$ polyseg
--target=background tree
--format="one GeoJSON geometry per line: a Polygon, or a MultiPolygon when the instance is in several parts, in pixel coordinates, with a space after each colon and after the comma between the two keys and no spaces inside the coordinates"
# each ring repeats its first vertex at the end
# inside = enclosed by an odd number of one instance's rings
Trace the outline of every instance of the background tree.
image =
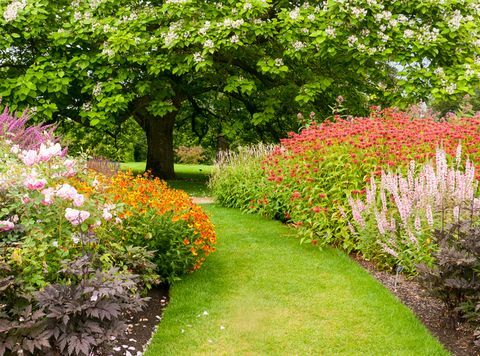
{"type": "Polygon", "coordinates": [[[400,105],[426,98],[473,94],[479,82],[480,52],[480,5],[477,0],[412,1],[349,0],[327,1],[315,6],[307,2],[255,0],[232,1],[182,0],[151,1],[135,0],[78,0],[73,2],[62,0],[0,0],[0,95],[13,109],[34,108],[38,118],[59,122],[68,119],[103,130],[111,130],[132,116],[145,132],[148,144],[147,166],[155,175],[165,178],[173,177],[173,130],[177,117],[189,117],[194,130],[216,129],[219,136],[232,127],[253,127],[259,135],[280,135],[290,124],[297,110],[327,112],[339,94],[344,96],[347,104],[361,112],[369,104],[400,105]]]}

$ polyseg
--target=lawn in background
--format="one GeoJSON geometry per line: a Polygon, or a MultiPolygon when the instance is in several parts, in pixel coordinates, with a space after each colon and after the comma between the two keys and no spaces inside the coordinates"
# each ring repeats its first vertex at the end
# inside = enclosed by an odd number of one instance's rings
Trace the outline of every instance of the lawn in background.
{"type": "MultiPolygon", "coordinates": [[[[170,186],[176,189],[182,189],[192,196],[199,197],[209,196],[209,191],[207,184],[210,173],[212,172],[213,166],[207,165],[179,164],[175,164],[176,179],[167,181],[170,186]]],[[[125,170],[130,170],[135,174],[140,174],[144,172],[146,164],[145,162],[127,162],[120,164],[120,169],[125,170]]]]}
{"type": "Polygon", "coordinates": [[[281,355],[289,354],[448,355],[441,345],[434,339],[408,308],[403,305],[385,288],[342,252],[328,248],[321,251],[310,246],[299,245],[292,229],[277,222],[250,215],[246,215],[237,210],[207,205],[206,209],[216,226],[218,237],[218,251],[209,256],[202,269],[173,285],[170,292],[170,303],[145,356],[210,354],[215,355],[255,354],[281,355]]]}

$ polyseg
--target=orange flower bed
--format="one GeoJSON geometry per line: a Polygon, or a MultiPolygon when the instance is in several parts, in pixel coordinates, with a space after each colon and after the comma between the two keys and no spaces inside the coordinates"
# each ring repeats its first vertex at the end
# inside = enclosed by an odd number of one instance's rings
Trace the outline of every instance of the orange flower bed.
{"type": "Polygon", "coordinates": [[[112,203],[116,204],[120,203],[124,205],[120,218],[127,218],[136,214],[143,214],[153,211],[159,215],[172,214],[170,219],[174,222],[181,220],[186,221],[193,234],[183,238],[183,243],[196,260],[192,270],[198,269],[209,254],[215,250],[216,236],[213,225],[205,212],[198,205],[194,204],[186,192],[168,187],[165,181],[156,178],[152,178],[147,174],[134,176],[131,172],[119,172],[116,176],[108,177],[94,173],[99,183],[92,193],[91,184],[84,182],[77,182],[76,187],[85,194],[90,194],[100,192],[112,203]]]}

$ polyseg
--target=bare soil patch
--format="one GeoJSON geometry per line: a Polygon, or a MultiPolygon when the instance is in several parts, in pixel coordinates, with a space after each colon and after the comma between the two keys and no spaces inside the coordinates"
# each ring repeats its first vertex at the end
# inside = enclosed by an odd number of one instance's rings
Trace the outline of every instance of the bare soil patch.
{"type": "Polygon", "coordinates": [[[162,314],[168,303],[168,286],[164,285],[160,285],[151,289],[148,293],[149,300],[146,307],[140,312],[129,316],[127,322],[128,328],[126,332],[125,338],[121,339],[115,340],[112,349],[104,353],[104,355],[113,356],[138,356],[142,355],[151,338],[162,318],[162,314]]]}

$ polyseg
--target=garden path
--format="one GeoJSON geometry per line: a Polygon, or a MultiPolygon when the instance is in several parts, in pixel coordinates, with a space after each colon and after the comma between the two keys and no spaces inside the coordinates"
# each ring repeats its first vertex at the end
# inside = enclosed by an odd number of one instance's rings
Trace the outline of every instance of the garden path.
{"type": "Polygon", "coordinates": [[[202,269],[186,277],[171,288],[169,305],[161,323],[145,355],[182,355],[205,354],[219,355],[242,354],[352,354],[439,355],[448,354],[409,310],[365,271],[343,253],[333,249],[319,250],[310,246],[299,246],[293,230],[277,222],[265,220],[257,216],[245,215],[236,210],[206,204],[206,209],[217,228],[218,250],[207,259],[202,269]]]}

